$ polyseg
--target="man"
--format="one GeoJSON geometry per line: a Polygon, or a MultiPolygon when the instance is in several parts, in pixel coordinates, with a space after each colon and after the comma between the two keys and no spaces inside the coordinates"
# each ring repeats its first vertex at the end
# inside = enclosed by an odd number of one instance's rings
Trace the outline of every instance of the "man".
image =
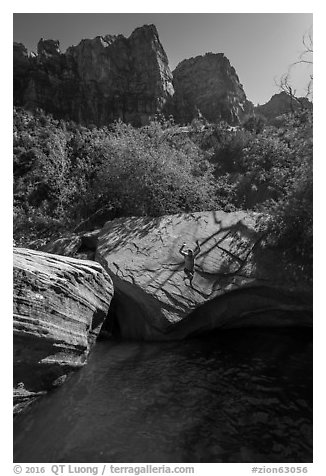
{"type": "Polygon", "coordinates": [[[195,259],[198,254],[199,254],[200,250],[200,246],[198,240],[196,242],[196,247],[194,250],[188,249],[187,251],[183,251],[186,244],[184,243],[181,247],[179,251],[180,253],[184,258],[184,265],[185,263],[184,271],[186,276],[183,278],[184,280],[189,279],[189,283],[192,287],[192,282],[194,275],[194,271],[195,259]]]}

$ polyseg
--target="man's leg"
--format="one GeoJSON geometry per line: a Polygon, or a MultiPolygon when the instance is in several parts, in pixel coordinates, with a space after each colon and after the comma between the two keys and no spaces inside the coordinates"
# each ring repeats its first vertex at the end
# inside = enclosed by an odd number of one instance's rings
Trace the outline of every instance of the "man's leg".
{"type": "Polygon", "coordinates": [[[194,273],[192,272],[190,272],[190,276],[189,281],[190,286],[192,287],[192,282],[194,275],[194,273]]]}
{"type": "Polygon", "coordinates": [[[189,279],[189,283],[192,287],[193,273],[194,275],[193,271],[189,270],[186,267],[184,270],[186,277],[185,275],[184,280],[187,279],[189,279]]]}

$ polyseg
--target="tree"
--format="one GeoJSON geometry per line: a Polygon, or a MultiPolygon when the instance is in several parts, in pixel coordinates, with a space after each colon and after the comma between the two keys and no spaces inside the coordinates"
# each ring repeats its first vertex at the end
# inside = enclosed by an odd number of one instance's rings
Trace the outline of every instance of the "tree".
{"type": "Polygon", "coordinates": [[[186,212],[214,209],[216,205],[214,183],[213,168],[206,159],[206,153],[188,137],[182,140],[175,138],[166,125],[156,121],[143,128],[136,129],[129,125],[118,123],[109,128],[90,129],[54,119],[41,113],[31,114],[23,110],[15,110],[14,115],[14,203],[15,211],[14,230],[16,241],[25,245],[34,239],[61,233],[65,230],[84,229],[101,225],[106,221],[120,216],[143,215],[157,216],[171,213],[186,212]]]}
{"type": "Polygon", "coordinates": [[[275,81],[280,90],[284,91],[289,95],[290,99],[291,109],[291,113],[297,108],[294,106],[298,106],[302,109],[306,109],[307,102],[303,99],[312,99],[313,89],[313,75],[312,71],[313,59],[312,57],[313,53],[313,44],[312,31],[310,30],[304,34],[302,40],[303,46],[303,50],[299,56],[298,60],[292,63],[289,67],[287,72],[282,75],[280,79],[275,81]],[[291,76],[295,67],[303,65],[308,65],[310,70],[308,74],[309,78],[307,83],[305,96],[301,98],[297,96],[297,92],[294,86],[293,87],[291,76]]]}

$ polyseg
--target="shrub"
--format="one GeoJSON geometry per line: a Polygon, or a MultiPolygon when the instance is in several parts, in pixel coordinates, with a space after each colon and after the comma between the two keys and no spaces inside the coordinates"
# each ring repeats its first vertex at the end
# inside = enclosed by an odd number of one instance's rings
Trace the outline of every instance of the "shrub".
{"type": "Polygon", "coordinates": [[[172,125],[154,121],[149,126],[137,129],[122,123],[115,124],[109,130],[105,128],[92,130],[62,121],[56,121],[40,112],[34,115],[22,110],[16,110],[14,116],[14,178],[15,236],[20,239],[50,232],[53,227],[70,230],[84,222],[87,227],[94,226],[114,217],[137,215],[149,215],[153,216],[184,211],[188,212],[214,208],[216,206],[212,170],[204,152],[190,140],[176,141],[170,133],[172,125]]]}
{"type": "Polygon", "coordinates": [[[238,209],[253,209],[265,212],[271,217],[267,225],[274,246],[280,246],[291,260],[297,260],[310,274],[312,255],[312,114],[306,111],[286,116],[275,126],[265,127],[263,131],[251,130],[251,126],[243,129],[232,129],[225,123],[210,125],[201,130],[181,132],[179,127],[162,119],[151,122],[148,126],[137,129],[120,122],[110,127],[92,130],[70,122],[58,121],[40,111],[32,114],[18,108],[14,113],[14,232],[16,241],[21,243],[78,228],[90,228],[116,217],[136,215],[156,216],[165,214],[216,209],[231,211],[238,209]]]}
{"type": "Polygon", "coordinates": [[[256,115],[250,115],[245,117],[242,122],[242,125],[244,129],[253,133],[258,134],[264,131],[267,121],[265,117],[258,114],[254,114],[256,115]]]}

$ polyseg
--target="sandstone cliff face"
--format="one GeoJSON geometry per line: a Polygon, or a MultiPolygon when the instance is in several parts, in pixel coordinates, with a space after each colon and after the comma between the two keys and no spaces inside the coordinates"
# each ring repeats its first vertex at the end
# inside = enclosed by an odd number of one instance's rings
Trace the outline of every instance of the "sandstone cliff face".
{"type": "Polygon", "coordinates": [[[220,120],[224,120],[230,124],[237,124],[244,114],[251,112],[253,107],[251,103],[247,100],[246,96],[235,70],[223,53],[216,54],[208,53],[206,55],[184,60],[179,64],[173,72],[173,84],[175,92],[171,106],[172,110],[177,122],[188,123],[200,113],[210,122],[216,122],[220,120]]]}
{"type": "Polygon", "coordinates": [[[30,65],[30,61],[27,50],[23,44],[14,42],[13,47],[13,82],[14,98],[14,102],[18,104],[24,104],[24,93],[27,83],[26,78],[29,74],[30,65]]]}
{"type": "Polygon", "coordinates": [[[84,365],[90,350],[100,330],[108,311],[113,292],[112,280],[100,265],[94,262],[73,259],[31,250],[16,248],[14,252],[14,403],[16,412],[20,411],[34,399],[61,382],[70,371],[75,370],[84,365]]]}
{"type": "Polygon", "coordinates": [[[58,41],[41,39],[38,44],[37,55],[28,56],[26,49],[22,44],[14,43],[14,104],[32,109],[38,107],[61,118],[70,119],[86,124],[106,125],[118,119],[139,126],[147,123],[156,113],[172,114],[177,122],[188,123],[202,114],[208,121],[215,122],[224,120],[230,124],[237,124],[244,114],[252,112],[253,106],[247,99],[235,70],[223,53],[215,54],[211,53],[182,61],[172,74],[169,68],[167,56],[159,39],[155,25],[146,25],[137,29],[127,38],[121,35],[114,36],[109,35],[83,40],[76,46],[69,47],[65,53],[61,53],[58,41]]]}
{"type": "MultiPolygon", "coordinates": [[[[25,67],[25,75],[24,82],[15,82],[14,96],[16,104],[28,107],[39,107],[58,116],[88,124],[105,125],[118,119],[138,125],[148,122],[149,117],[161,111],[167,99],[173,94],[172,75],[168,65],[168,59],[160,42],[155,25],[146,25],[135,30],[129,38],[108,35],[91,39],[83,40],[76,46],[70,47],[63,55],[60,51],[59,42],[52,40],[39,40],[37,57],[29,57],[25,67]]],[[[18,50],[17,43],[13,49],[18,50]]]]}

